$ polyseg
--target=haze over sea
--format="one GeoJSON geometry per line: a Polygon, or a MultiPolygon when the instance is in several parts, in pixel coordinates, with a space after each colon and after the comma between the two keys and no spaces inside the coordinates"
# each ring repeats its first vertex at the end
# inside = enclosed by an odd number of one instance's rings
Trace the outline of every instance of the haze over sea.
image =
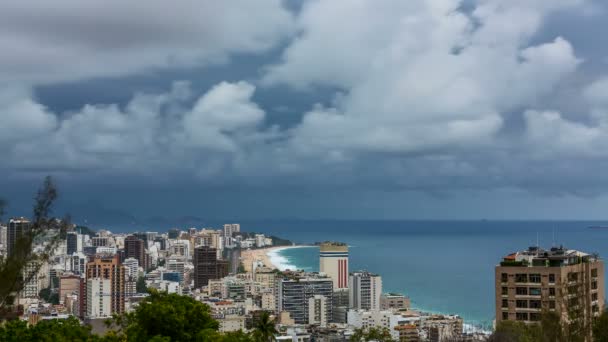
{"type": "MultiPolygon", "coordinates": [[[[241,223],[242,230],[260,232],[286,238],[298,243],[311,243],[328,240],[345,242],[350,245],[350,271],[364,269],[382,275],[384,292],[399,292],[410,296],[413,307],[433,312],[459,314],[470,324],[490,326],[494,316],[494,268],[502,256],[537,244],[537,236],[541,247],[549,248],[554,244],[591,253],[598,253],[603,257],[608,256],[608,229],[590,229],[589,226],[608,226],[608,222],[582,221],[397,221],[285,220],[251,221],[236,220],[241,223]]],[[[289,267],[314,271],[318,270],[318,248],[305,248],[287,249],[280,252],[289,267]]],[[[221,222],[208,222],[209,226],[220,227],[221,222]]]]}

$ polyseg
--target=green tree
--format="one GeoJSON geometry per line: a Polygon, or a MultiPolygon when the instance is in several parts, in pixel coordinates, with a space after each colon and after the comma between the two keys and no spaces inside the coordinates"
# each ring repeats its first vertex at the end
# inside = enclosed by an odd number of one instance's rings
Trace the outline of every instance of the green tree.
{"type": "Polygon", "coordinates": [[[99,341],[98,337],[91,334],[90,326],[81,325],[77,318],[71,317],[67,319],[61,319],[43,320],[36,324],[28,326],[27,322],[19,320],[15,320],[6,322],[0,327],[0,341],[13,342],[26,342],[31,341],[54,342],[70,342],[99,341]]]}
{"type": "MultiPolygon", "coordinates": [[[[15,296],[31,278],[37,276],[40,268],[50,257],[60,241],[60,237],[66,230],[69,225],[69,220],[59,220],[50,217],[52,206],[58,195],[57,190],[51,178],[46,177],[42,186],[36,195],[31,223],[29,227],[16,241],[11,254],[0,258],[0,306],[0,320],[14,317],[14,309],[13,304],[15,296]],[[42,249],[35,252],[32,248],[35,242],[44,242],[42,249]],[[25,265],[33,265],[33,269],[24,276],[25,265]]],[[[0,205],[0,213],[4,213],[6,202],[2,201],[0,205]]]]}
{"type": "Polygon", "coordinates": [[[255,340],[259,342],[267,342],[275,340],[275,335],[279,333],[276,329],[275,322],[270,318],[270,314],[267,312],[263,312],[255,324],[253,334],[255,340]]]}
{"type": "Polygon", "coordinates": [[[372,328],[364,329],[360,328],[355,330],[354,334],[351,337],[351,341],[356,342],[361,342],[365,341],[366,342],[370,341],[385,342],[393,341],[392,337],[390,333],[389,329],[385,328],[375,327],[370,327],[372,328]]]}
{"type": "Polygon", "coordinates": [[[606,310],[597,318],[593,324],[593,340],[596,342],[608,342],[608,310],[606,310]]]}
{"type": "Polygon", "coordinates": [[[113,333],[119,339],[125,339],[130,342],[149,341],[154,338],[158,341],[206,341],[199,338],[217,331],[220,324],[211,317],[210,310],[208,306],[189,297],[150,290],[150,295],[139,304],[135,311],[114,318],[113,323],[119,329],[113,333]]]}
{"type": "Polygon", "coordinates": [[[145,293],[147,292],[147,288],[146,284],[145,279],[143,276],[139,276],[136,283],[136,291],[139,293],[145,293]]]}
{"type": "Polygon", "coordinates": [[[52,291],[50,287],[48,288],[42,289],[39,293],[39,297],[43,299],[48,303],[56,305],[59,304],[59,296],[57,292],[52,291]]]}

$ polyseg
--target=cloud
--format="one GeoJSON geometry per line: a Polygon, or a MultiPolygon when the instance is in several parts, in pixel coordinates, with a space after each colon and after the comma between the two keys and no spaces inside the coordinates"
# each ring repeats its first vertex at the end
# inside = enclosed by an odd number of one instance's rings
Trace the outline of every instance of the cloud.
{"type": "Polygon", "coordinates": [[[29,84],[51,83],[97,77],[131,75],[160,68],[204,65],[223,60],[231,54],[261,52],[275,45],[291,31],[291,15],[282,5],[281,0],[241,1],[180,0],[169,2],[158,0],[146,1],[145,5],[118,0],[85,2],[73,0],[61,0],[50,2],[35,0],[0,3],[0,72],[3,76],[0,84],[24,83],[29,84]]]}

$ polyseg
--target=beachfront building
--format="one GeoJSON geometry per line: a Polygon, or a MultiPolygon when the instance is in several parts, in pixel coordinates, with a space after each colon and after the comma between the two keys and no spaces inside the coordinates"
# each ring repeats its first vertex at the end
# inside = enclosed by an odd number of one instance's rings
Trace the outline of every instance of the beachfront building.
{"type": "Polygon", "coordinates": [[[288,312],[293,320],[298,324],[308,324],[310,317],[309,304],[310,306],[310,299],[316,296],[323,296],[325,299],[325,317],[332,317],[333,284],[332,279],[314,274],[293,274],[277,281],[277,307],[279,312],[283,311],[288,312]]]}
{"type": "Polygon", "coordinates": [[[533,322],[540,321],[542,310],[555,311],[564,320],[568,319],[568,311],[580,309],[579,313],[586,323],[603,311],[605,302],[604,267],[603,261],[596,255],[591,255],[580,251],[557,247],[546,250],[536,247],[530,247],[529,249],[510,254],[504,257],[495,269],[495,279],[496,321],[514,321],[533,322]]]}
{"type": "Polygon", "coordinates": [[[320,245],[320,273],[325,274],[332,279],[334,291],[332,305],[332,317],[331,321],[337,323],[345,323],[349,305],[349,286],[348,281],[349,271],[348,244],[339,242],[325,242],[320,245]]]}
{"type": "Polygon", "coordinates": [[[396,311],[407,310],[410,308],[411,304],[410,298],[398,293],[385,293],[381,295],[380,302],[380,310],[392,310],[396,311]]]}
{"type": "Polygon", "coordinates": [[[349,308],[353,309],[374,310],[380,310],[381,306],[382,280],[380,276],[366,271],[359,272],[350,273],[349,280],[349,308]]]}
{"type": "Polygon", "coordinates": [[[308,299],[308,324],[313,325],[317,325],[321,327],[326,327],[328,322],[327,311],[327,300],[325,296],[321,295],[315,295],[308,299]]]}

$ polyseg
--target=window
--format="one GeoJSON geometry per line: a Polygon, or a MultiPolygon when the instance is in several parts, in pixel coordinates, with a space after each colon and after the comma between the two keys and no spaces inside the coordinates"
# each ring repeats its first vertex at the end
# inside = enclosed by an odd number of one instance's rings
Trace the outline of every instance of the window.
{"type": "Polygon", "coordinates": [[[597,268],[596,270],[595,268],[591,270],[591,276],[595,278],[596,276],[597,278],[598,274],[597,268]]]}
{"type": "Polygon", "coordinates": [[[549,308],[551,309],[555,309],[556,305],[555,301],[551,300],[553,301],[549,301],[549,308]]]}
{"type": "Polygon", "coordinates": [[[508,308],[508,300],[504,299],[502,301],[502,307],[504,308],[508,308]]]}
{"type": "Polygon", "coordinates": [[[556,289],[554,288],[549,288],[549,296],[555,296],[556,294],[556,289]]]}
{"type": "Polygon", "coordinates": [[[540,296],[541,294],[541,288],[530,288],[529,290],[529,294],[533,296],[540,296]]]}
{"type": "Polygon", "coordinates": [[[592,293],[592,301],[597,301],[598,299],[598,294],[596,293],[592,293]]]}
{"type": "Polygon", "coordinates": [[[516,303],[516,307],[519,308],[528,308],[528,301],[526,300],[517,300],[516,303]]]}
{"type": "Polygon", "coordinates": [[[592,307],[592,312],[597,313],[595,312],[599,312],[599,308],[598,306],[594,304],[592,307]]]}
{"type": "Polygon", "coordinates": [[[597,280],[593,280],[591,284],[591,289],[593,289],[594,290],[598,288],[597,284],[597,280]]]}
{"type": "Polygon", "coordinates": [[[516,287],[516,295],[527,295],[528,293],[528,288],[524,287],[516,287]]]}
{"type": "Polygon", "coordinates": [[[555,283],[555,274],[549,274],[549,283],[555,283]]]}
{"type": "Polygon", "coordinates": [[[506,287],[502,287],[502,295],[508,295],[508,288],[506,287]]]}
{"type": "Polygon", "coordinates": [[[508,277],[507,273],[502,273],[501,276],[501,282],[505,283],[508,282],[508,277]]]}
{"type": "Polygon", "coordinates": [[[528,313],[524,313],[518,312],[516,314],[516,320],[521,321],[527,321],[528,319],[528,313]]]}
{"type": "Polygon", "coordinates": [[[569,282],[573,282],[578,281],[578,273],[574,272],[569,272],[568,275],[568,280],[569,282]]]}
{"type": "Polygon", "coordinates": [[[508,320],[509,318],[509,313],[507,312],[502,312],[502,319],[504,320],[508,320]]]}
{"type": "Polygon", "coordinates": [[[529,278],[529,282],[534,283],[541,283],[541,275],[539,274],[530,274],[529,278]]]}
{"type": "Polygon", "coordinates": [[[540,309],[541,307],[541,301],[539,300],[530,300],[529,305],[530,308],[536,309],[540,309]]]}
{"type": "Polygon", "coordinates": [[[516,274],[515,279],[516,277],[516,282],[524,283],[528,282],[528,275],[526,274],[516,274]]]}
{"type": "Polygon", "coordinates": [[[572,286],[569,286],[568,289],[568,294],[574,294],[578,293],[579,287],[576,285],[572,286]]]}
{"type": "Polygon", "coordinates": [[[541,317],[542,316],[538,313],[530,313],[529,318],[530,321],[540,321],[541,317]]]}

